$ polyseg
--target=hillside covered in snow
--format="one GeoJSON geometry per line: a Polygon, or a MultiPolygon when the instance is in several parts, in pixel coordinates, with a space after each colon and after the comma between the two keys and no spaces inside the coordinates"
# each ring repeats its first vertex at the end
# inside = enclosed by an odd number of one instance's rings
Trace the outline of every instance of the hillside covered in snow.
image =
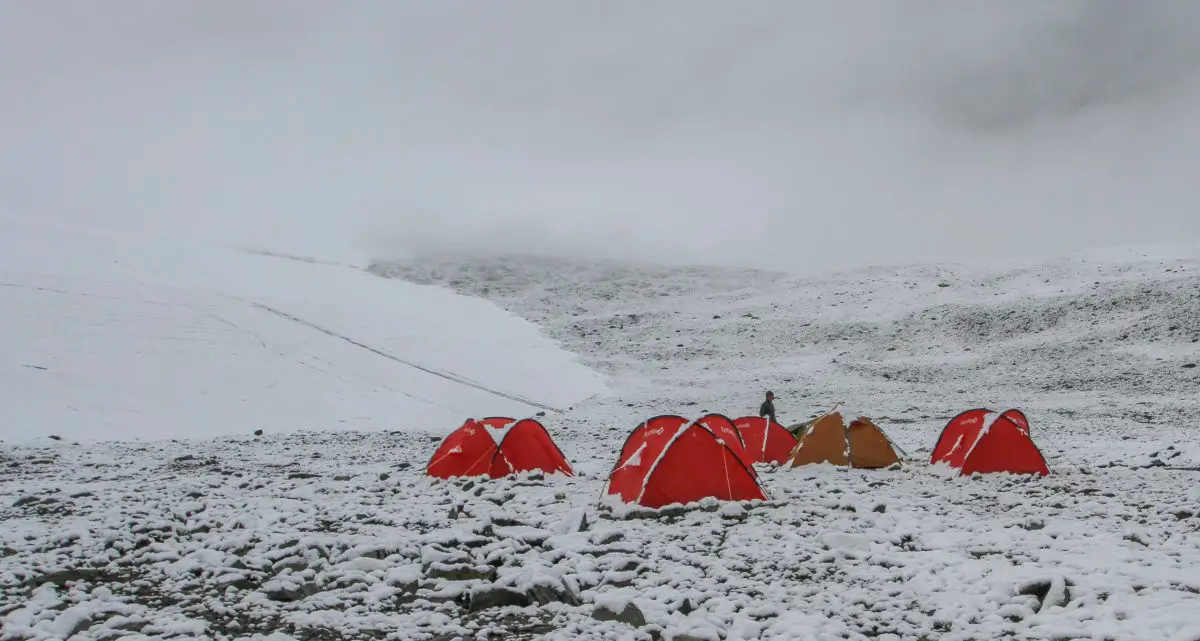
{"type": "MultiPolygon", "coordinates": [[[[630,424],[655,413],[693,409],[754,414],[765,390],[775,391],[781,420],[794,423],[816,416],[838,402],[893,424],[908,451],[928,450],[948,417],[971,407],[1025,408],[1046,436],[1044,448],[1082,462],[1149,454],[1168,445],[1189,446],[1200,411],[1200,245],[1186,245],[1099,250],[1046,263],[1029,262],[995,266],[923,265],[872,268],[804,277],[778,272],[707,267],[671,268],[637,264],[512,257],[467,260],[378,262],[370,268],[377,273],[484,297],[537,323],[593,367],[619,381],[614,390],[630,424]],[[1098,433],[1123,441],[1119,449],[1089,437],[1098,433]]],[[[1191,464],[1200,465],[1200,449],[1195,449],[1191,464]]]]}
{"type": "Polygon", "coordinates": [[[6,408],[0,439],[18,442],[51,435],[73,439],[155,439],[312,430],[414,430],[438,432],[474,413],[503,411],[523,416],[567,406],[604,390],[602,378],[541,335],[536,327],[481,300],[455,295],[443,289],[381,280],[349,266],[89,230],[11,216],[0,217],[0,307],[5,311],[0,341],[0,404],[6,408]]]}
{"type": "MultiPolygon", "coordinates": [[[[484,379],[531,398],[574,405],[542,419],[578,474],[573,477],[527,474],[503,480],[440,481],[424,476],[424,465],[451,424],[437,432],[348,430],[225,436],[202,440],[88,444],[48,440],[4,445],[0,467],[0,620],[5,638],[434,639],[857,640],[1090,639],[1188,641],[1199,637],[1196,533],[1200,530],[1200,448],[1196,445],[1200,376],[1200,248],[1186,246],[1091,253],[1044,264],[879,268],[805,277],[765,271],[509,257],[375,262],[367,275],[343,272],[357,286],[461,300],[421,286],[438,285],[492,302],[532,322],[606,379],[602,394],[578,401],[554,380],[484,379]],[[774,390],[783,422],[803,421],[839,401],[873,418],[912,459],[900,470],[848,470],[825,466],[760,469],[766,503],[622,513],[601,508],[603,483],[629,430],[651,414],[753,414],[765,389],[774,390]],[[976,406],[1023,408],[1052,474],[1045,478],[948,476],[924,463],[948,418],[976,406]]],[[[373,346],[395,351],[323,305],[236,288],[229,291],[373,346]]],[[[250,305],[265,339],[304,328],[250,305]]],[[[241,259],[320,275],[328,267],[258,256],[241,259]]],[[[502,414],[513,400],[494,396],[462,411],[502,414]]],[[[361,428],[381,419],[379,406],[366,404],[361,428]]],[[[558,351],[551,363],[574,363],[558,351]]]]}

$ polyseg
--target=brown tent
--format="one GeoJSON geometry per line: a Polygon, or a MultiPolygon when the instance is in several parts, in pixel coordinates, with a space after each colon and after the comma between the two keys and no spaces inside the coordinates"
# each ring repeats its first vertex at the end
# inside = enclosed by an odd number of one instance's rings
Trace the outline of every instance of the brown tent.
{"type": "Polygon", "coordinates": [[[886,434],[867,417],[861,416],[847,423],[838,406],[828,413],[805,424],[790,458],[792,467],[810,464],[825,463],[863,469],[883,468],[902,461],[898,449],[886,434]]]}

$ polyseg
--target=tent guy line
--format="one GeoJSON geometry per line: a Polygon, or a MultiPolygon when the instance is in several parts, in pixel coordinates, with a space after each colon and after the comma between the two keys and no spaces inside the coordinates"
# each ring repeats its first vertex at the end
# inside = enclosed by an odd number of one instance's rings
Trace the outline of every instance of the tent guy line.
{"type": "Polygon", "coordinates": [[[295,323],[299,324],[401,364],[444,379],[500,397],[518,402],[535,408],[558,413],[564,413],[562,409],[549,406],[521,396],[493,389],[482,384],[453,373],[438,370],[403,359],[311,322],[264,304],[254,301],[242,301],[248,302],[253,306],[295,323]]]}

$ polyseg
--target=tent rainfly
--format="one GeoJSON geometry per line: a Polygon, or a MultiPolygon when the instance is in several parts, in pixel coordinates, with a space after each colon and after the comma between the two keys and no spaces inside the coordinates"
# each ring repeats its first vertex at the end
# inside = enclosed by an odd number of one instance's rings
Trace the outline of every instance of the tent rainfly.
{"type": "Polygon", "coordinates": [[[847,421],[838,405],[831,411],[803,425],[799,432],[798,441],[790,456],[792,467],[812,464],[827,463],[861,469],[878,469],[902,462],[902,452],[882,429],[864,415],[847,421]]]}
{"type": "Polygon", "coordinates": [[[782,464],[788,460],[798,440],[785,427],[765,417],[748,416],[735,419],[734,423],[738,430],[744,443],[748,459],[752,462],[775,463],[782,464]]]}
{"type": "Polygon", "coordinates": [[[693,421],[674,415],[665,415],[652,418],[638,425],[629,435],[609,476],[604,493],[619,497],[622,501],[652,508],[659,508],[667,505],[692,503],[708,497],[729,501],[766,500],[766,494],[760,485],[753,469],[745,460],[737,430],[728,418],[717,414],[711,414],[693,421]]]}
{"type": "Polygon", "coordinates": [[[490,417],[482,419],[470,419],[444,439],[428,463],[426,472],[430,476],[441,478],[461,476],[486,476],[498,478],[519,472],[539,470],[548,473],[573,474],[573,470],[542,424],[533,418],[518,420],[506,417],[490,417]]]}
{"type": "Polygon", "coordinates": [[[962,474],[1008,472],[1006,473],[1049,475],[1049,470],[1045,460],[1032,438],[1028,419],[1020,410],[1012,409],[999,413],[983,408],[965,411],[950,420],[937,441],[931,457],[931,464],[945,463],[962,474]]]}

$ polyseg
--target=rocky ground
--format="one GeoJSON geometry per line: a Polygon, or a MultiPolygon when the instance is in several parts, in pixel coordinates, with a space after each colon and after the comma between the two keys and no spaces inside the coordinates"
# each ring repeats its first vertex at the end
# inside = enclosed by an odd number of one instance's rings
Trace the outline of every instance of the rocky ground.
{"type": "Polygon", "coordinates": [[[3,638],[243,638],[280,632],[299,638],[464,638],[884,639],[1061,638],[1166,638],[1195,624],[1197,550],[1191,542],[1200,530],[1200,502],[1193,491],[1180,493],[1159,468],[1099,470],[1058,466],[1052,479],[946,478],[919,464],[897,471],[763,470],[768,503],[624,513],[600,507],[601,475],[544,478],[537,474],[496,481],[434,481],[421,475],[424,455],[435,443],[409,434],[367,433],[90,448],[65,442],[9,453],[1,477],[4,489],[21,488],[4,509],[3,638]]]}

